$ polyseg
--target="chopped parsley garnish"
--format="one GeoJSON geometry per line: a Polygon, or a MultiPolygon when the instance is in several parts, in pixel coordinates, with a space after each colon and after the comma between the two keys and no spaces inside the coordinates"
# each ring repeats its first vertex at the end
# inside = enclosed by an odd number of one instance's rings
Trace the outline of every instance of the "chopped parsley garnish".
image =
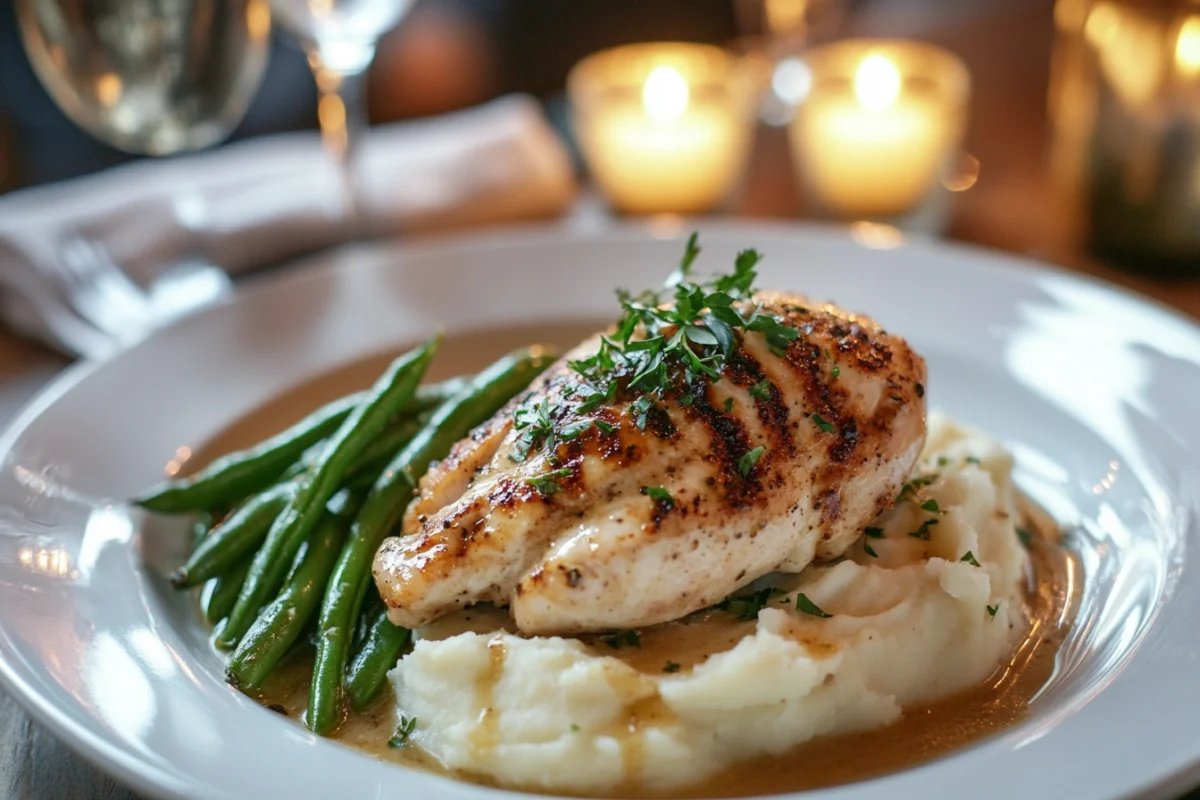
{"type": "Polygon", "coordinates": [[[714,607],[720,610],[728,611],[740,619],[755,619],[760,611],[767,606],[773,596],[787,593],[776,587],[767,587],[751,594],[735,595],[726,598],[714,607]]]}
{"type": "Polygon", "coordinates": [[[981,461],[978,457],[970,456],[965,459],[967,463],[978,465],[980,465],[981,461]]]}
{"type": "Polygon", "coordinates": [[[872,548],[869,542],[864,541],[863,546],[864,552],[869,556],[877,558],[878,556],[877,552],[872,548]]]}
{"type": "Polygon", "coordinates": [[[832,378],[837,379],[840,375],[840,368],[836,363],[833,367],[831,372],[832,378]]]}
{"type": "Polygon", "coordinates": [[[871,538],[881,539],[885,537],[884,529],[876,527],[866,527],[864,530],[864,535],[871,538]]]}
{"type": "Polygon", "coordinates": [[[825,612],[814,603],[803,593],[798,593],[796,601],[796,610],[806,614],[822,618],[829,618],[834,615],[825,612]]]}
{"type": "Polygon", "coordinates": [[[989,616],[994,618],[999,608],[999,604],[994,606],[990,605],[986,606],[989,616]]]}
{"type": "Polygon", "coordinates": [[[394,734],[388,741],[388,747],[393,748],[403,748],[407,746],[410,736],[414,731],[418,721],[416,717],[409,718],[409,717],[402,715],[398,726],[394,734]]]}
{"type": "Polygon", "coordinates": [[[545,400],[532,405],[523,405],[518,407],[514,415],[514,429],[521,432],[509,457],[513,462],[520,463],[525,461],[534,444],[540,440],[544,440],[548,449],[553,449],[554,426],[550,415],[552,409],[545,400]]]}
{"type": "Polygon", "coordinates": [[[974,555],[972,551],[968,550],[959,560],[961,562],[965,562],[976,567],[980,567],[981,565],[974,555]]]}
{"type": "Polygon", "coordinates": [[[769,379],[764,379],[749,388],[749,394],[753,397],[760,400],[770,400],[772,384],[769,379]]]}
{"type": "Polygon", "coordinates": [[[929,519],[922,523],[917,530],[910,532],[909,536],[928,541],[931,535],[929,529],[932,526],[938,524],[938,519],[929,519]]]}
{"type": "Polygon", "coordinates": [[[944,456],[939,456],[937,459],[938,466],[946,466],[949,462],[948,457],[944,456]]]}
{"type": "Polygon", "coordinates": [[[656,502],[670,509],[676,505],[673,497],[668,490],[661,486],[643,486],[640,491],[656,502]]]}
{"type": "Polygon", "coordinates": [[[565,441],[571,441],[577,438],[593,426],[596,421],[590,418],[586,418],[564,426],[559,430],[558,435],[565,441]]]}
{"type": "Polygon", "coordinates": [[[668,661],[664,667],[662,672],[669,673],[673,673],[677,672],[681,669],[681,665],[677,663],[672,661],[668,661]]]}
{"type": "Polygon", "coordinates": [[[1022,544],[1027,548],[1031,547],[1034,544],[1036,535],[1030,530],[1021,526],[1015,526],[1016,533],[1022,544]]]}
{"type": "Polygon", "coordinates": [[[610,647],[614,649],[619,649],[625,646],[636,647],[641,648],[639,635],[636,630],[626,630],[628,631],[619,632],[604,639],[605,643],[610,647]]]}
{"type": "Polygon", "coordinates": [[[611,435],[618,427],[604,420],[596,419],[594,422],[596,428],[604,435],[611,435]]]}
{"type": "Polygon", "coordinates": [[[649,395],[643,395],[631,404],[630,409],[634,417],[635,423],[639,429],[645,430],[650,412],[656,407],[653,398],[649,395]]]}
{"type": "Polygon", "coordinates": [[[581,728],[578,724],[572,723],[569,729],[573,732],[577,732],[581,730],[581,728]]]}
{"type": "MultiPolygon", "coordinates": [[[[571,441],[594,426],[603,434],[612,433],[612,424],[578,418],[606,405],[628,402],[631,420],[643,431],[665,411],[662,407],[673,397],[684,408],[703,401],[707,386],[722,380],[722,371],[744,335],[752,332],[762,335],[771,351],[781,355],[800,333],[752,299],[760,254],[753,250],[742,251],[736,257],[732,272],[707,279],[694,278],[691,270],[700,250],[695,233],[688,240],[680,266],[670,275],[662,290],[634,294],[618,291],[621,314],[610,334],[601,337],[595,353],[568,363],[576,380],[563,388],[559,404],[531,398],[518,408],[513,418],[517,437],[509,458],[521,464],[538,447],[553,453],[560,444],[571,441]]],[[[761,399],[771,397],[770,382],[760,382],[750,392],[761,399]]],[[[733,397],[724,402],[725,413],[733,412],[733,397]]]]}
{"type": "Polygon", "coordinates": [[[765,451],[764,446],[759,446],[749,451],[739,458],[737,466],[740,476],[747,477],[754,468],[765,451]]]}
{"type": "Polygon", "coordinates": [[[822,432],[829,433],[836,432],[837,428],[814,411],[810,416],[810,418],[822,432]]]}
{"type": "Polygon", "coordinates": [[[603,337],[596,355],[570,363],[572,368],[594,387],[608,386],[619,376],[628,377],[627,391],[660,396],[673,385],[689,385],[697,378],[719,381],[721,368],[736,346],[735,330],[761,332],[770,348],[782,350],[798,337],[798,331],[783,324],[782,319],[763,313],[760,305],[748,307],[760,253],[745,249],[736,256],[733,273],[698,282],[692,280],[691,269],[700,251],[695,232],[688,240],[679,268],[670,275],[663,288],[674,292],[673,302],[665,302],[659,292],[645,292],[635,296],[618,292],[623,313],[612,335],[603,337]]]}
{"type": "Polygon", "coordinates": [[[926,511],[935,513],[939,511],[939,506],[936,499],[931,498],[920,504],[920,508],[926,511]]]}
{"type": "Polygon", "coordinates": [[[572,470],[568,468],[563,468],[545,473],[537,477],[527,479],[528,484],[539,491],[544,497],[548,497],[556,493],[561,488],[557,481],[560,478],[572,475],[572,470]]]}

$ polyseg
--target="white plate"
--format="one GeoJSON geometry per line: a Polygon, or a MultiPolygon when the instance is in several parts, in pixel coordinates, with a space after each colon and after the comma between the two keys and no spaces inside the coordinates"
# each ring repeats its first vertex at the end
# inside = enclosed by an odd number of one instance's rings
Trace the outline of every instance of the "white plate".
{"type": "MultiPolygon", "coordinates": [[[[525,322],[612,318],[612,287],[656,285],[678,259],[682,245],[629,227],[592,237],[540,229],[408,248],[384,245],[317,259],[310,267],[251,288],[223,307],[185,321],[106,363],[73,369],[29,406],[0,442],[0,675],[6,688],[73,748],[142,792],[170,797],[308,797],[485,798],[500,793],[398,768],[310,735],[228,688],[188,598],[171,591],[161,571],[182,546],[182,531],[155,534],[120,500],[156,480],[178,446],[196,446],[230,421],[304,378],[376,351],[415,341],[438,326],[452,332],[525,322]]],[[[752,246],[766,252],[759,285],[798,290],[871,313],[928,357],[932,403],[1008,441],[1018,456],[1018,482],[1067,526],[1087,568],[1082,615],[1061,653],[1062,666],[1022,724],[958,754],[906,772],[806,798],[1032,797],[1111,798],[1139,794],[1164,796],[1200,778],[1200,560],[1195,551],[1200,494],[1200,329],[1173,313],[1100,284],[990,253],[928,243],[873,251],[834,231],[793,226],[718,226],[705,230],[700,268],[727,267],[739,248],[752,246]]]]}

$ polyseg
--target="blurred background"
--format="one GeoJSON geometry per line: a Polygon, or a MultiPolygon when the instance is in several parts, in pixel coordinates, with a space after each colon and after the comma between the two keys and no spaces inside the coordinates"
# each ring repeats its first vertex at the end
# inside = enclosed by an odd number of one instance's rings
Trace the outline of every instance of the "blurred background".
{"type": "MultiPolygon", "coordinates": [[[[527,92],[544,102],[553,126],[574,144],[565,92],[568,71],[588,54],[624,43],[674,40],[710,43],[745,52],[804,26],[793,52],[848,37],[902,37],[938,44],[964,61],[972,81],[962,148],[969,158],[947,219],[937,227],[949,237],[1083,266],[1087,260],[1157,276],[1200,274],[1197,210],[1200,193],[1200,161],[1196,157],[1200,56],[1199,5],[1189,2],[1052,0],[863,0],[762,3],[737,0],[581,0],[554,4],[533,0],[430,0],[416,5],[400,26],[383,37],[369,76],[369,116],[374,125],[462,109],[509,92],[527,92]]],[[[12,0],[0,2],[0,190],[9,191],[101,170],[134,158],[89,136],[64,115],[39,82],[22,47],[12,0]]],[[[317,126],[316,91],[303,51],[277,25],[264,79],[232,140],[317,126]]],[[[721,212],[754,217],[804,217],[812,212],[783,129],[765,123],[757,126],[745,173],[721,212]]]]}

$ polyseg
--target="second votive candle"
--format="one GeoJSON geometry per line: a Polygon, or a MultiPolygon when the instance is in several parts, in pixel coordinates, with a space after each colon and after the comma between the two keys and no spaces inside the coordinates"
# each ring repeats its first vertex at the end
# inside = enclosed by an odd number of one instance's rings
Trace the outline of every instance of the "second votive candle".
{"type": "Polygon", "coordinates": [[[949,52],[925,43],[896,40],[848,40],[812,50],[804,59],[812,77],[808,95],[800,105],[789,134],[803,185],[824,215],[844,219],[896,219],[916,211],[940,186],[940,181],[957,164],[969,95],[969,76],[962,62],[949,52]]]}

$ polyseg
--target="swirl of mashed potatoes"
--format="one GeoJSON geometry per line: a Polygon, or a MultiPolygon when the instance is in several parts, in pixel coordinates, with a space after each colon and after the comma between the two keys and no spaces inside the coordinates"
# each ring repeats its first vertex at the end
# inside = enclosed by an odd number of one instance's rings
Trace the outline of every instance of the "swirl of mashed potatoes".
{"type": "Polygon", "coordinates": [[[881,727],[897,721],[904,707],[941,698],[982,683],[1011,653],[1027,628],[1022,599],[1028,559],[1017,535],[1011,456],[996,442],[932,414],[926,448],[912,480],[894,507],[880,516],[843,558],[773,582],[778,588],[739,642],[693,665],[668,664],[641,671],[602,649],[568,637],[522,638],[500,630],[421,639],[390,675],[396,691],[398,715],[417,719],[411,740],[446,767],[512,787],[596,794],[635,786],[644,791],[665,791],[700,782],[736,762],[784,752],[814,737],[881,727]]]}

